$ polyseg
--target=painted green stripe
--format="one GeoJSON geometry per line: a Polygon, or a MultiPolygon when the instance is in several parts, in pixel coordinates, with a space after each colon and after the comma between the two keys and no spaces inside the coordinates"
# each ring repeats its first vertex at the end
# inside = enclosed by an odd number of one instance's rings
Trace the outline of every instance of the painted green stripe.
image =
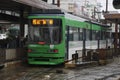
{"type": "Polygon", "coordinates": [[[100,30],[104,28],[100,28],[102,27],[98,25],[85,22],[75,21],[76,20],[65,19],[66,21],[66,25],[69,26],[81,28],[89,29],[96,30],[100,30]],[[91,26],[92,26],[92,27],[91,28],[91,26]]]}
{"type": "Polygon", "coordinates": [[[85,25],[84,22],[77,21],[68,19],[64,19],[66,20],[66,25],[69,26],[77,27],[84,28],[85,25]]]}

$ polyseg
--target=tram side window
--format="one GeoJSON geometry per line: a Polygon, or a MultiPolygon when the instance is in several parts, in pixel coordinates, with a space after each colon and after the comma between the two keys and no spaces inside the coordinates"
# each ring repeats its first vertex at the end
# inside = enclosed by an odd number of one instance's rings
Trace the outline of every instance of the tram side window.
{"type": "Polygon", "coordinates": [[[105,39],[105,34],[102,30],[101,32],[100,39],[103,40],[105,39]]]}
{"type": "Polygon", "coordinates": [[[73,36],[74,41],[78,41],[79,39],[79,37],[78,28],[75,28],[74,31],[74,38],[73,36]]]}
{"type": "Polygon", "coordinates": [[[92,32],[92,40],[96,40],[96,31],[94,29],[92,32]]]}
{"type": "Polygon", "coordinates": [[[97,40],[101,38],[100,31],[96,31],[95,39],[97,40]]]}
{"type": "Polygon", "coordinates": [[[101,40],[105,40],[105,31],[101,31],[101,40]]]}
{"type": "Polygon", "coordinates": [[[106,38],[106,32],[104,30],[103,35],[103,40],[107,39],[106,38]]]}
{"type": "Polygon", "coordinates": [[[70,28],[69,31],[69,41],[78,41],[79,39],[79,35],[78,28],[70,28]]]}
{"type": "Polygon", "coordinates": [[[83,29],[80,29],[79,27],[79,40],[82,41],[83,39],[83,29]]]}
{"type": "Polygon", "coordinates": [[[90,30],[87,30],[86,28],[86,40],[90,40],[90,30]]]}
{"type": "Polygon", "coordinates": [[[71,32],[69,35],[69,41],[73,41],[73,34],[71,32]]]}
{"type": "Polygon", "coordinates": [[[100,39],[101,41],[102,39],[102,33],[101,35],[102,31],[99,31],[100,39]]]}
{"type": "Polygon", "coordinates": [[[86,40],[86,29],[83,29],[83,40],[86,40]]]}
{"type": "Polygon", "coordinates": [[[89,40],[97,40],[98,38],[98,33],[99,35],[98,31],[94,30],[89,30],[89,40]]]}
{"type": "Polygon", "coordinates": [[[111,37],[110,32],[106,32],[106,38],[110,39],[111,37]]]}
{"type": "Polygon", "coordinates": [[[103,40],[103,31],[101,31],[101,40],[103,40]]]}
{"type": "Polygon", "coordinates": [[[73,41],[73,33],[72,28],[69,28],[69,40],[68,38],[69,41],[73,41]]]}

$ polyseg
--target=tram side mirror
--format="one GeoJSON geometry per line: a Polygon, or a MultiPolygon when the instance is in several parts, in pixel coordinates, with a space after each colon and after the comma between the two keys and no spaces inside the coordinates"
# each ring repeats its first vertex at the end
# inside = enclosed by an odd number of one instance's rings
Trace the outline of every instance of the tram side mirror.
{"type": "Polygon", "coordinates": [[[120,0],[113,0],[113,7],[116,9],[120,9],[120,0]]]}

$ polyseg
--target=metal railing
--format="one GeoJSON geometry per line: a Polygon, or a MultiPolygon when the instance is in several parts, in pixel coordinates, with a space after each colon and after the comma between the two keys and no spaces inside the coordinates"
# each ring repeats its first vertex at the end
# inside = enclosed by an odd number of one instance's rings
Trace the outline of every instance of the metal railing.
{"type": "Polygon", "coordinates": [[[18,48],[14,49],[0,49],[0,64],[13,61],[22,60],[20,61],[25,60],[26,60],[27,54],[26,55],[26,50],[23,48],[18,48]]]}

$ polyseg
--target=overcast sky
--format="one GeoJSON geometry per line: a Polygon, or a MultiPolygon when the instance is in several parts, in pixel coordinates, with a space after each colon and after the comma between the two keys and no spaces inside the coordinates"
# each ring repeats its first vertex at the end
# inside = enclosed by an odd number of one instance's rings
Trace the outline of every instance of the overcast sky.
{"type": "MultiPolygon", "coordinates": [[[[112,2],[114,0],[108,0],[108,11],[119,11],[120,13],[120,9],[116,9],[113,7],[112,2]]],[[[104,10],[105,12],[106,8],[106,0],[96,0],[102,4],[102,6],[101,10],[104,10]]]]}

